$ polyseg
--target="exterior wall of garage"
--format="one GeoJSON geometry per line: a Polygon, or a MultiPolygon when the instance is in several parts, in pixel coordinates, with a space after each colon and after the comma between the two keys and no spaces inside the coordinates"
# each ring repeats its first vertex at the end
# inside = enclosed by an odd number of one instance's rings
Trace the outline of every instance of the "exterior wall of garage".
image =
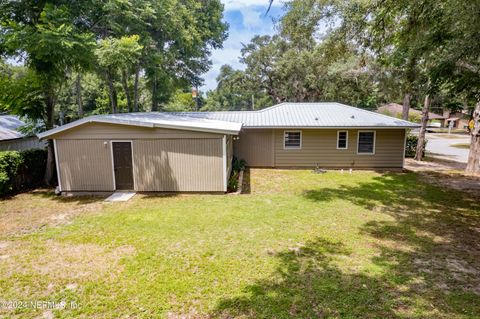
{"type": "Polygon", "coordinates": [[[245,160],[248,166],[253,167],[275,167],[274,156],[274,129],[243,129],[240,133],[238,139],[234,143],[234,153],[237,158],[245,160]]]}
{"type": "Polygon", "coordinates": [[[102,124],[87,124],[54,136],[56,156],[58,164],[59,180],[62,191],[74,192],[79,191],[111,191],[115,190],[111,145],[111,141],[132,141],[134,187],[136,191],[148,191],[223,192],[225,184],[223,142],[223,135],[217,134],[168,129],[135,127],[122,125],[102,124]]]}
{"type": "Polygon", "coordinates": [[[403,167],[405,140],[405,129],[364,129],[370,131],[375,131],[375,154],[369,155],[357,154],[358,129],[348,129],[348,149],[337,149],[337,133],[340,129],[244,129],[235,145],[235,155],[246,160],[248,165],[252,167],[313,167],[317,165],[327,168],[399,168],[403,167]],[[302,147],[298,149],[284,149],[284,133],[289,130],[302,132],[302,147]]]}
{"type": "Polygon", "coordinates": [[[183,191],[187,192],[202,191],[216,191],[221,192],[224,190],[223,175],[223,170],[222,139],[155,139],[153,140],[135,140],[133,145],[134,181],[136,190],[141,191],[183,191]]]}

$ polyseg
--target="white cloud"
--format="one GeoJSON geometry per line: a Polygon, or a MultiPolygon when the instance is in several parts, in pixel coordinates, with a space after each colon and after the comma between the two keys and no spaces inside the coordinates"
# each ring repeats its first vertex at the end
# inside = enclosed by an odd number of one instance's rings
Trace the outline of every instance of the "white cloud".
{"type": "Polygon", "coordinates": [[[265,24],[262,20],[262,16],[264,13],[264,8],[260,11],[252,7],[245,7],[238,10],[241,12],[243,19],[243,23],[244,27],[251,30],[254,29],[262,28],[265,24]]]}
{"type": "MultiPolygon", "coordinates": [[[[201,89],[205,91],[216,88],[216,78],[222,65],[227,64],[231,65],[234,69],[243,69],[246,67],[238,61],[241,55],[242,43],[245,44],[249,43],[252,37],[256,35],[273,34],[274,30],[273,24],[270,17],[265,17],[264,15],[267,8],[269,0],[222,0],[225,6],[225,11],[239,11],[242,16],[243,28],[232,25],[230,27],[228,39],[223,43],[223,49],[216,50],[212,52],[212,66],[209,72],[203,75],[205,82],[201,89]]],[[[278,8],[284,4],[280,1],[274,0],[272,6],[278,8]]]]}
{"type": "MultiPolygon", "coordinates": [[[[255,6],[267,7],[269,3],[269,0],[222,0],[221,2],[223,3],[225,7],[225,11],[234,10],[239,10],[242,8],[248,7],[255,6]]],[[[272,6],[279,7],[283,5],[283,1],[279,0],[274,0],[272,4],[272,6]]]]}

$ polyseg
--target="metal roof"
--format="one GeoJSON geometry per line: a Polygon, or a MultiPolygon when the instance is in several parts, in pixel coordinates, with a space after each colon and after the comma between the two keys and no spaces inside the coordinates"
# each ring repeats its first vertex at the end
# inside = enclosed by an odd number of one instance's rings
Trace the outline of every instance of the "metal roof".
{"type": "Polygon", "coordinates": [[[41,139],[86,123],[103,123],[118,124],[147,127],[158,127],[238,135],[242,127],[255,128],[390,128],[414,128],[420,125],[392,117],[338,103],[283,103],[268,108],[256,111],[191,112],[162,112],[126,113],[90,116],[37,135],[41,139]]]}
{"type": "Polygon", "coordinates": [[[38,137],[42,139],[69,129],[88,123],[99,123],[118,124],[134,126],[148,127],[152,128],[157,127],[188,130],[226,134],[232,134],[237,135],[241,129],[242,124],[233,122],[205,119],[205,118],[182,116],[171,113],[152,112],[146,113],[125,113],[102,115],[96,115],[87,117],[47,131],[39,134],[38,137]]]}
{"type": "Polygon", "coordinates": [[[16,130],[20,127],[25,125],[25,124],[19,117],[10,115],[0,115],[0,140],[8,140],[22,138],[26,135],[16,130]]]}
{"type": "Polygon", "coordinates": [[[283,103],[264,109],[256,111],[237,111],[233,112],[229,111],[217,112],[192,112],[174,113],[177,115],[243,123],[243,127],[258,128],[335,128],[339,127],[346,128],[412,128],[419,127],[418,124],[343,104],[337,103],[283,103]]]}

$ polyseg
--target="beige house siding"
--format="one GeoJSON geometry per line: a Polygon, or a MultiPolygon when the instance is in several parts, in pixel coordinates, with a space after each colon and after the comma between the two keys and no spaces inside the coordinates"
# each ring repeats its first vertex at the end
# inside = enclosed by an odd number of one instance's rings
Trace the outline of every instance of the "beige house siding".
{"type": "Polygon", "coordinates": [[[168,139],[158,140],[135,140],[133,146],[134,160],[134,172],[135,190],[140,191],[216,191],[221,192],[224,190],[223,167],[223,139],[168,139]]]}
{"type": "Polygon", "coordinates": [[[347,168],[351,167],[356,168],[400,168],[403,166],[405,133],[405,129],[387,129],[365,130],[366,131],[376,131],[375,155],[361,155],[357,154],[357,144],[358,130],[348,129],[348,149],[344,150],[337,149],[337,129],[306,129],[300,130],[302,133],[302,149],[284,149],[284,129],[277,129],[275,132],[275,167],[313,167],[318,163],[319,167],[332,168],[347,168]]]}
{"type": "Polygon", "coordinates": [[[101,124],[87,124],[56,135],[55,143],[59,169],[60,183],[62,191],[111,191],[115,190],[112,165],[111,142],[117,140],[132,141],[134,185],[136,191],[224,191],[224,180],[223,135],[170,129],[146,128],[121,125],[101,124]]]}
{"type": "Polygon", "coordinates": [[[56,134],[51,137],[53,139],[156,139],[163,138],[168,139],[191,138],[220,138],[224,135],[219,134],[189,131],[188,130],[170,129],[159,128],[141,127],[116,124],[94,123],[88,123],[56,134]]]}
{"type": "Polygon", "coordinates": [[[9,151],[16,150],[18,151],[30,149],[42,149],[46,147],[47,145],[45,141],[41,141],[36,137],[25,137],[23,138],[0,141],[0,151],[9,151]]]}
{"type": "Polygon", "coordinates": [[[274,130],[270,129],[243,129],[239,135],[239,139],[234,142],[234,153],[237,158],[243,159],[247,162],[247,166],[256,167],[274,167],[274,161],[275,152],[274,147],[274,130]]]}
{"type": "Polygon", "coordinates": [[[103,140],[55,140],[55,150],[58,163],[58,169],[59,179],[62,191],[113,191],[114,189],[110,144],[105,145],[103,140]]]}

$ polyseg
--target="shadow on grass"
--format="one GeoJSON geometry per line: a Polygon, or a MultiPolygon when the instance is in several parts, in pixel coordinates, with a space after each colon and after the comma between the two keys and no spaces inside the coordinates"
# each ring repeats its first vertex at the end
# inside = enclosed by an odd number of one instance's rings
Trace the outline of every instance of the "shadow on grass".
{"type": "Polygon", "coordinates": [[[246,167],[244,171],[243,176],[242,194],[251,194],[251,172],[249,167],[246,167]]]}
{"type": "Polygon", "coordinates": [[[37,189],[29,192],[32,196],[37,197],[46,198],[44,199],[49,199],[55,202],[68,203],[82,205],[104,201],[108,196],[102,195],[95,196],[91,195],[71,196],[63,196],[55,194],[54,190],[50,189],[37,189]]]}
{"type": "Polygon", "coordinates": [[[360,227],[360,231],[377,251],[369,260],[379,270],[372,274],[361,271],[348,271],[338,266],[335,260],[355,257],[340,243],[329,242],[321,238],[307,244],[298,251],[288,251],[278,254],[279,267],[272,275],[247,287],[245,296],[221,300],[213,315],[222,317],[239,316],[251,318],[318,318],[325,317],[358,318],[402,318],[406,317],[441,318],[480,317],[480,206],[477,199],[458,192],[447,191],[420,182],[414,174],[385,174],[370,181],[353,185],[341,185],[337,188],[311,189],[304,192],[303,197],[319,204],[335,200],[345,200],[377,213],[390,215],[392,221],[368,221],[360,227]]]}

